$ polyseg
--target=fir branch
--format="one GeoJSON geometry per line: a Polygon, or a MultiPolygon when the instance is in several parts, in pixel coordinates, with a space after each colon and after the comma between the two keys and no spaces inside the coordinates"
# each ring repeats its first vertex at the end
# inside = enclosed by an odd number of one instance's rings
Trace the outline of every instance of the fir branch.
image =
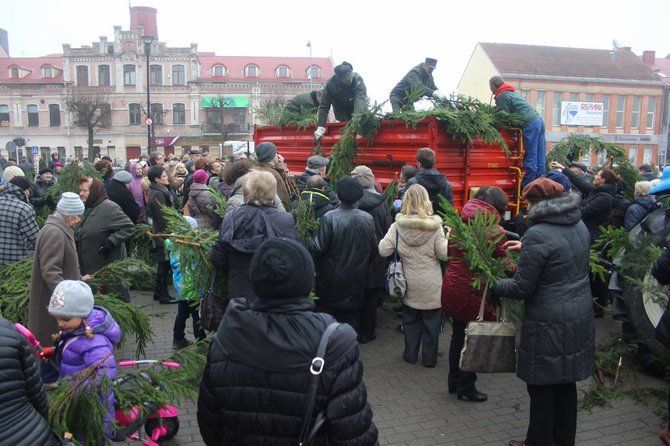
{"type": "Polygon", "coordinates": [[[227,204],[227,200],[222,194],[219,189],[209,185],[208,188],[214,199],[215,203],[215,207],[213,210],[222,220],[224,217],[227,204]]]}
{"type": "Polygon", "coordinates": [[[292,214],[295,220],[296,229],[304,245],[307,245],[308,241],[316,236],[319,224],[319,219],[314,216],[313,206],[311,202],[307,200],[301,200],[293,210],[292,214]]]}
{"type": "Polygon", "coordinates": [[[133,335],[136,346],[136,357],[139,358],[145,356],[146,346],[153,342],[154,334],[149,318],[145,311],[137,305],[120,300],[115,294],[96,294],[94,297],[96,305],[106,308],[120,326],[122,335],[121,345],[127,340],[128,336],[133,335]]]}
{"type": "Polygon", "coordinates": [[[154,269],[142,260],[131,258],[127,258],[112,262],[104,266],[94,273],[88,283],[93,288],[100,290],[109,290],[116,286],[121,285],[129,287],[134,287],[138,285],[152,280],[154,273],[154,269]]]}
{"type": "Polygon", "coordinates": [[[31,279],[33,260],[32,256],[0,267],[0,315],[5,318],[13,322],[18,322],[27,326],[29,301],[29,294],[31,279]]]}
{"type": "Polygon", "coordinates": [[[398,174],[396,173],[393,178],[391,182],[386,188],[383,193],[387,201],[387,205],[392,212],[394,209],[394,202],[398,193],[398,174]]]}

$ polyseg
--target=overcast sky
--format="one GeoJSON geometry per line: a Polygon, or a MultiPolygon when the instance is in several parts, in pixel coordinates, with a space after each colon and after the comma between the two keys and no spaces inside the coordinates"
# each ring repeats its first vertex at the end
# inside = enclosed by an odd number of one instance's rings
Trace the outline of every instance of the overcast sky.
{"type": "MultiPolygon", "coordinates": [[[[257,56],[310,56],[306,43],[311,40],[313,57],[332,57],[336,64],[346,59],[365,80],[370,98],[379,102],[386,100],[389,92],[407,71],[426,57],[439,59],[434,75],[437,86],[444,92],[454,91],[477,42],[516,43],[611,50],[613,38],[623,43],[640,56],[644,50],[655,50],[658,58],[670,54],[670,39],[667,32],[670,15],[670,0],[563,0],[550,2],[541,0],[504,1],[474,0],[457,1],[437,0],[408,1],[352,0],[319,1],[193,0],[186,1],[132,0],[131,5],[157,7],[159,39],[171,47],[183,47],[197,42],[199,51],[213,52],[220,55],[257,56]]],[[[11,57],[33,57],[62,52],[62,44],[67,43],[74,47],[89,45],[103,35],[113,40],[113,26],[118,25],[127,30],[130,24],[128,3],[120,0],[99,1],[83,0],[0,0],[0,27],[8,31],[11,57]]]]}

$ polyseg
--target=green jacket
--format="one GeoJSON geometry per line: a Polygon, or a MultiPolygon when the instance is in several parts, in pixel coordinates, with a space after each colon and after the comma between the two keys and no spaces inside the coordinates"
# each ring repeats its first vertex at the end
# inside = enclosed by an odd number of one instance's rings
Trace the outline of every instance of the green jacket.
{"type": "Polygon", "coordinates": [[[319,105],[319,103],[316,98],[316,91],[311,91],[296,95],[287,102],[285,106],[285,110],[289,112],[298,114],[302,112],[302,110],[308,110],[315,113],[319,105]]]}
{"type": "Polygon", "coordinates": [[[504,91],[495,97],[496,106],[502,110],[509,113],[514,113],[520,116],[524,123],[523,124],[524,127],[536,119],[540,119],[540,116],[534,108],[530,106],[522,96],[515,91],[504,91]]]}
{"type": "Polygon", "coordinates": [[[410,70],[393,89],[390,94],[390,98],[405,102],[407,95],[412,89],[422,89],[422,96],[432,97],[433,92],[438,89],[435,84],[432,74],[427,73],[423,67],[423,62],[410,70]]]}
{"type": "Polygon", "coordinates": [[[329,79],[323,91],[318,111],[318,117],[317,126],[325,126],[328,116],[329,111],[332,105],[334,111],[335,117],[338,121],[349,121],[354,113],[365,111],[367,107],[367,90],[364,82],[362,78],[359,74],[355,73],[351,84],[347,85],[339,81],[335,75],[329,79]]]}

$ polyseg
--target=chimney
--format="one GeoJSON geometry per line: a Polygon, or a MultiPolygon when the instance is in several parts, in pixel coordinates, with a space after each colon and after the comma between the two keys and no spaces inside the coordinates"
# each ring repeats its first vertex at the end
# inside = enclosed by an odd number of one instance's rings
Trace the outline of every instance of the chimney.
{"type": "MultiPolygon", "coordinates": [[[[151,36],[158,40],[157,19],[157,9],[149,7],[138,6],[138,7],[130,7],[130,17],[131,21],[130,26],[130,31],[138,31],[141,26],[144,31],[143,35],[151,36]]],[[[138,32],[138,37],[142,37],[141,36],[138,32]]]]}
{"type": "Polygon", "coordinates": [[[645,50],[644,52],[643,50],[642,60],[646,65],[651,67],[655,65],[655,51],[653,51],[645,50]]]}

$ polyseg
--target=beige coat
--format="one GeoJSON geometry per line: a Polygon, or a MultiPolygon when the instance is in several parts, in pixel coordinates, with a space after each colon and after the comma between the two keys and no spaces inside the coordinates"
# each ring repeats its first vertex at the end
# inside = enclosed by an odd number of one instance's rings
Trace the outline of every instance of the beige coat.
{"type": "Polygon", "coordinates": [[[396,222],[392,224],[385,236],[379,243],[379,252],[382,257],[386,257],[392,254],[395,248],[397,229],[399,236],[398,249],[402,260],[404,273],[407,283],[407,291],[402,303],[409,307],[420,310],[429,310],[441,308],[441,300],[442,273],[439,260],[447,260],[448,241],[445,237],[441,219],[437,216],[424,219],[414,216],[409,217],[399,212],[396,217],[396,222]]]}
{"type": "Polygon", "coordinates": [[[44,347],[52,345],[51,336],[59,330],[55,320],[48,312],[47,308],[51,295],[57,284],[64,280],[80,280],[79,267],[73,229],[67,225],[63,217],[56,215],[50,215],[37,236],[35,255],[32,268],[29,307],[28,327],[44,347]]]}

